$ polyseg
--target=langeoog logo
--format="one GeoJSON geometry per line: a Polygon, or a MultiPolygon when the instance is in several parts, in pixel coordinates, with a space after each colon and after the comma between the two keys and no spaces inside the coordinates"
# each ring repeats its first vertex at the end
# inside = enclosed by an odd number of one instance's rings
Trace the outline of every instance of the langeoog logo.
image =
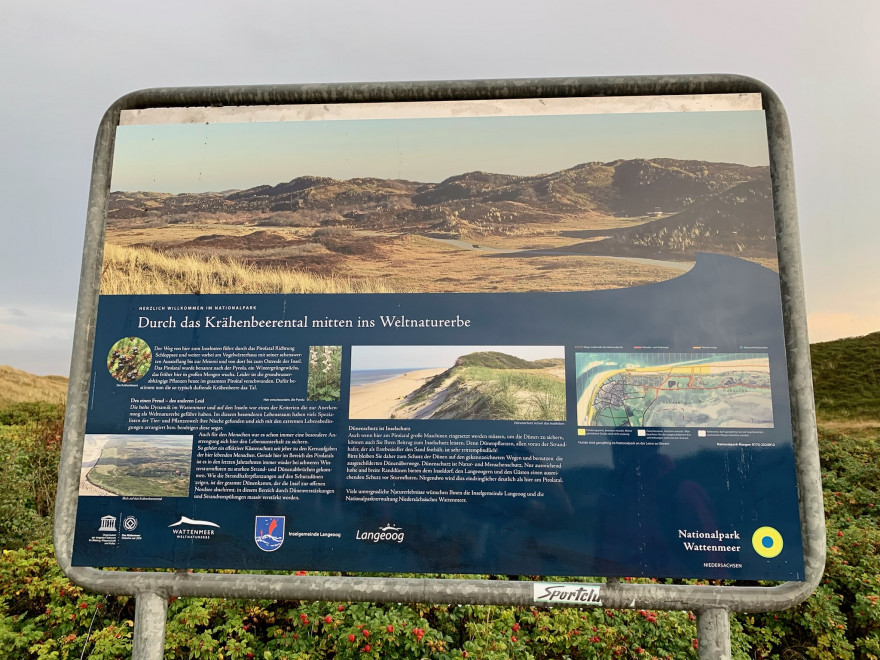
{"type": "Polygon", "coordinates": [[[356,540],[369,541],[376,543],[382,541],[393,541],[399,543],[403,543],[405,534],[400,527],[396,527],[388,523],[384,527],[380,527],[378,532],[362,532],[359,530],[356,531],[356,540]]]}

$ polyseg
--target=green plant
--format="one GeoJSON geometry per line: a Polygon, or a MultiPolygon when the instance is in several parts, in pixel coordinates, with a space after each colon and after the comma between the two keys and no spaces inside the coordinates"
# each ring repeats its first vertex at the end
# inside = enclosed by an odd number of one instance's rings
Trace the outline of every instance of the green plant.
{"type": "Polygon", "coordinates": [[[0,418],[16,423],[0,425],[0,535],[0,544],[5,548],[21,547],[31,539],[49,532],[53,515],[58,466],[63,426],[64,407],[59,405],[37,405],[17,404],[1,411],[0,418]]]}
{"type": "Polygon", "coordinates": [[[341,379],[341,356],[342,350],[341,346],[311,346],[309,350],[308,380],[307,387],[307,398],[311,401],[338,401],[340,397],[341,379]]]}
{"type": "Polygon", "coordinates": [[[812,367],[814,378],[814,389],[817,411],[824,417],[843,419],[880,418],[880,331],[865,336],[811,344],[812,367]]]}

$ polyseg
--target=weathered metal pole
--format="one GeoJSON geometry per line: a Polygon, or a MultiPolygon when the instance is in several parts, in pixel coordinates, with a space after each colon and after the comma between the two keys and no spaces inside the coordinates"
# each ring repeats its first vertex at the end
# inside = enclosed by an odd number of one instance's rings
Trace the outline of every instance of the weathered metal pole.
{"type": "Polygon", "coordinates": [[[166,597],[156,592],[141,592],[136,595],[132,660],[162,660],[164,656],[165,631],[168,601],[166,597]]]}
{"type": "Polygon", "coordinates": [[[697,612],[697,636],[700,660],[731,660],[730,619],[730,614],[728,610],[720,607],[714,607],[701,610],[697,612]]]}

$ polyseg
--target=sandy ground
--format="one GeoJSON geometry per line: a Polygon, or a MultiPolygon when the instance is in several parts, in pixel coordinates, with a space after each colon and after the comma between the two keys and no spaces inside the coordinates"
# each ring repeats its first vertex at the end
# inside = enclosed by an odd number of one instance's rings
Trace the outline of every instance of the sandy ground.
{"type": "MultiPolygon", "coordinates": [[[[79,482],[79,494],[86,496],[116,496],[116,494],[105,490],[98,487],[88,481],[87,476],[92,467],[82,467],[79,482]]],[[[102,442],[86,441],[83,450],[83,463],[90,463],[99,459],[106,443],[106,439],[102,442]]]]}
{"type": "Polygon", "coordinates": [[[349,411],[349,419],[389,419],[395,408],[400,405],[402,399],[417,389],[429,379],[445,371],[443,367],[413,371],[389,380],[351,388],[349,411]]]}
{"type": "Polygon", "coordinates": [[[88,473],[91,468],[86,468],[81,471],[79,486],[79,495],[84,496],[117,496],[117,494],[102,489],[88,481],[87,478],[88,473]]]}

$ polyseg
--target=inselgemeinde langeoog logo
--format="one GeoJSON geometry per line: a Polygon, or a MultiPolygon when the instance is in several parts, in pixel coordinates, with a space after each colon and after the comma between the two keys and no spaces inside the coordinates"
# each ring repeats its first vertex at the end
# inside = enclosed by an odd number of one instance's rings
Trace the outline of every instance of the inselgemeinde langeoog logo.
{"type": "Polygon", "coordinates": [[[256,516],[254,538],[256,545],[262,550],[266,552],[271,552],[277,550],[284,542],[285,516],[256,516]]]}

